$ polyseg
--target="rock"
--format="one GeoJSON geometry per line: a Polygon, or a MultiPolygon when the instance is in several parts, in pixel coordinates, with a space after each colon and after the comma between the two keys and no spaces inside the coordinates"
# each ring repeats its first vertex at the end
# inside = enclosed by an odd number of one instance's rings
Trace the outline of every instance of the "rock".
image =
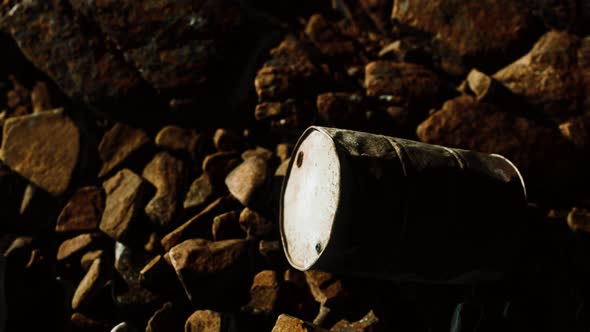
{"type": "Polygon", "coordinates": [[[81,281],[74,293],[71,304],[73,310],[76,310],[89,304],[104,287],[108,279],[108,274],[106,269],[105,262],[102,258],[99,258],[94,261],[81,281]]]}
{"type": "Polygon", "coordinates": [[[335,324],[330,330],[332,332],[371,332],[379,330],[379,320],[372,310],[358,321],[351,323],[346,320],[342,320],[335,324]]]}
{"type": "Polygon", "coordinates": [[[245,206],[259,206],[264,205],[266,199],[264,190],[269,178],[268,173],[269,172],[266,160],[259,158],[250,158],[245,160],[229,174],[225,180],[225,183],[231,194],[245,206]]]}
{"type": "Polygon", "coordinates": [[[33,204],[37,191],[36,187],[32,184],[28,184],[25,189],[21,203],[19,211],[20,215],[24,215],[32,212],[33,207],[34,203],[33,204]]]}
{"type": "Polygon", "coordinates": [[[213,219],[212,230],[213,240],[216,241],[229,239],[244,238],[245,234],[240,227],[238,220],[240,214],[238,209],[237,211],[233,211],[227,212],[217,216],[213,219]]]}
{"type": "Polygon", "coordinates": [[[250,302],[242,309],[254,315],[271,316],[277,311],[280,294],[280,286],[276,271],[271,270],[264,270],[255,275],[250,291],[250,302]]]}
{"type": "Polygon", "coordinates": [[[81,258],[80,261],[80,265],[85,271],[89,271],[88,270],[94,261],[94,260],[102,257],[104,252],[103,250],[99,249],[100,250],[95,250],[86,252],[81,258]]]}
{"type": "Polygon", "coordinates": [[[472,93],[473,92],[479,101],[485,102],[509,109],[514,109],[521,108],[526,111],[527,106],[521,101],[506,87],[492,77],[476,69],[472,69],[469,73],[466,80],[467,85],[472,93]]]}
{"type": "Polygon", "coordinates": [[[185,332],[222,332],[223,315],[217,312],[209,310],[197,310],[188,318],[185,324],[185,332]]]}
{"type": "Polygon", "coordinates": [[[502,112],[490,104],[478,102],[471,96],[461,96],[446,102],[443,106],[441,111],[436,112],[417,127],[417,135],[423,142],[484,152],[501,154],[513,162],[525,176],[528,189],[532,189],[532,185],[549,186],[557,185],[566,181],[569,174],[574,174],[575,164],[572,159],[571,148],[568,143],[561,135],[557,129],[517,115],[512,112],[502,112]]]}
{"type": "Polygon", "coordinates": [[[325,93],[317,96],[317,102],[318,116],[325,125],[332,127],[355,129],[363,130],[367,128],[367,117],[363,102],[362,96],[358,94],[348,93],[325,93]]]}
{"type": "Polygon", "coordinates": [[[248,248],[250,243],[246,240],[236,239],[211,242],[201,239],[193,239],[185,241],[171,249],[169,253],[172,264],[183,285],[186,292],[193,305],[214,308],[230,307],[233,302],[239,303],[247,295],[249,262],[248,248]],[[218,296],[221,294],[233,294],[230,296],[218,296]]]}
{"type": "Polygon", "coordinates": [[[213,142],[216,149],[220,152],[233,152],[241,150],[244,143],[242,137],[230,130],[222,128],[220,128],[215,131],[213,138],[213,142]]]}
{"type": "Polygon", "coordinates": [[[62,195],[68,187],[78,160],[80,145],[80,132],[73,122],[67,117],[62,109],[61,109],[7,119],[3,129],[3,137],[0,158],[7,166],[37,186],[54,196],[62,195]]]}
{"type": "Polygon", "coordinates": [[[264,238],[270,235],[274,232],[275,228],[274,224],[259,213],[249,208],[245,208],[240,214],[239,221],[240,226],[245,233],[250,237],[259,238],[264,238]]]}
{"type": "Polygon", "coordinates": [[[58,232],[93,231],[97,229],[101,219],[104,208],[104,201],[103,194],[100,188],[96,187],[82,187],[76,191],[62,210],[57,220],[55,230],[58,232]]]}
{"type": "Polygon", "coordinates": [[[260,101],[275,101],[296,96],[313,94],[321,84],[323,78],[323,74],[319,68],[315,65],[314,49],[309,45],[297,40],[292,37],[288,37],[279,44],[280,45],[271,51],[272,60],[266,62],[257,74],[254,83],[258,97],[260,101]]]}
{"type": "Polygon", "coordinates": [[[278,318],[271,332],[326,332],[329,331],[317,326],[286,314],[281,314],[278,318]]]}
{"type": "Polygon", "coordinates": [[[261,120],[276,118],[289,114],[291,110],[290,107],[293,103],[273,102],[264,102],[257,105],[255,111],[255,118],[260,121],[261,120]]]}
{"type": "Polygon", "coordinates": [[[208,176],[212,183],[216,186],[222,185],[223,181],[227,176],[234,168],[240,164],[240,161],[237,154],[233,152],[218,152],[213,154],[206,156],[203,161],[203,172],[208,176]]]}
{"type": "Polygon", "coordinates": [[[105,133],[98,147],[99,155],[103,163],[98,177],[103,177],[107,175],[128,158],[135,152],[136,152],[146,145],[150,140],[143,130],[131,127],[122,123],[116,123],[112,128],[105,133]]]}
{"type": "Polygon", "coordinates": [[[34,113],[38,113],[42,111],[47,110],[53,109],[51,102],[47,85],[45,82],[37,82],[31,92],[31,102],[34,113]]]}
{"type": "Polygon", "coordinates": [[[89,233],[85,234],[82,234],[70,239],[64,241],[59,247],[57,253],[57,260],[59,261],[67,259],[74,255],[79,254],[84,250],[86,250],[91,247],[91,245],[95,244],[99,236],[98,234],[89,233]]]}
{"type": "Polygon", "coordinates": [[[268,161],[272,159],[273,155],[273,153],[269,150],[265,148],[259,147],[254,148],[256,149],[251,149],[244,151],[241,155],[242,160],[246,160],[252,158],[259,158],[268,161]]]}
{"type": "Polygon", "coordinates": [[[193,129],[187,129],[175,126],[164,126],[158,133],[155,139],[155,144],[160,147],[167,149],[170,151],[182,153],[190,157],[194,160],[196,160],[200,152],[200,146],[203,140],[202,136],[193,129]]]}
{"type": "Polygon", "coordinates": [[[494,67],[507,62],[525,46],[531,37],[538,33],[539,28],[536,24],[534,16],[526,5],[526,1],[513,1],[509,0],[469,2],[450,0],[421,0],[417,1],[398,0],[394,2],[391,18],[402,25],[432,34],[432,43],[441,59],[443,69],[452,74],[457,75],[463,74],[472,66],[487,62],[489,66],[494,67]]]}
{"type": "Polygon", "coordinates": [[[281,143],[276,146],[276,154],[279,158],[281,162],[282,163],[283,163],[288,159],[289,159],[293,150],[294,146],[293,144],[283,143],[281,143]]]}
{"type": "Polygon", "coordinates": [[[255,114],[256,120],[269,122],[272,129],[276,131],[295,131],[298,136],[303,128],[311,124],[315,117],[315,112],[312,111],[314,106],[312,104],[311,100],[306,99],[302,100],[288,99],[283,102],[262,102],[256,106],[255,114]]]}
{"type": "Polygon", "coordinates": [[[154,332],[177,331],[182,331],[183,325],[183,317],[177,312],[178,308],[175,308],[172,302],[166,302],[160,309],[156,310],[152,316],[149,320],[146,327],[146,332],[154,332]]]}
{"type": "Polygon", "coordinates": [[[196,208],[200,207],[209,202],[215,197],[216,191],[208,175],[204,173],[191,183],[190,187],[185,197],[183,204],[184,209],[196,208]]]}
{"type": "Polygon", "coordinates": [[[323,306],[332,307],[339,301],[346,297],[347,293],[343,285],[341,280],[335,279],[331,273],[319,271],[309,270],[305,272],[305,277],[310,290],[316,301],[323,306]]]}
{"type": "Polygon", "coordinates": [[[140,216],[143,206],[147,189],[147,182],[131,171],[127,169],[123,169],[102,184],[106,194],[106,202],[100,225],[101,230],[116,241],[127,241],[134,236],[133,232],[137,226],[136,224],[141,221],[140,216]]]}
{"type": "Polygon", "coordinates": [[[125,63],[121,57],[109,52],[101,39],[93,33],[94,29],[87,27],[81,21],[76,19],[67,3],[55,0],[53,1],[31,1],[24,3],[5,3],[11,7],[6,7],[0,15],[0,26],[10,33],[27,59],[49,76],[68,96],[82,100],[93,106],[103,106],[120,104],[137,96],[138,92],[142,91],[142,82],[136,70],[125,63]],[[49,26],[46,22],[53,22],[49,26]]]}
{"type": "Polygon", "coordinates": [[[70,320],[71,325],[78,330],[83,331],[103,331],[108,330],[107,324],[103,322],[89,317],[79,312],[76,312],[71,315],[70,320]]]}
{"type": "Polygon", "coordinates": [[[580,149],[584,150],[590,147],[590,115],[585,115],[574,119],[560,124],[559,128],[563,136],[577,147],[580,149]]]}
{"type": "Polygon", "coordinates": [[[305,29],[305,33],[312,41],[323,55],[335,57],[349,56],[355,53],[355,46],[354,41],[339,32],[338,25],[328,21],[322,14],[314,14],[309,19],[305,29]]]}
{"type": "Polygon", "coordinates": [[[156,194],[145,207],[145,214],[156,224],[164,228],[172,222],[177,214],[179,197],[183,194],[183,185],[185,181],[186,173],[186,168],[184,162],[166,152],[160,152],[147,164],[143,171],[143,177],[156,188],[156,194]]]}
{"type": "Polygon", "coordinates": [[[567,216],[567,221],[568,225],[572,230],[577,231],[579,230],[590,234],[590,210],[583,208],[574,207],[567,216]]]}
{"type": "Polygon", "coordinates": [[[587,108],[590,104],[590,47],[590,37],[582,38],[564,32],[550,31],[543,35],[526,55],[494,74],[494,78],[503,84],[515,94],[523,96],[525,100],[541,113],[559,121],[563,121],[580,114],[580,110],[587,108]]]}
{"type": "Polygon", "coordinates": [[[120,279],[114,278],[113,298],[115,302],[120,307],[133,309],[144,308],[151,308],[158,299],[157,295],[142,287],[140,283],[140,272],[145,265],[151,260],[151,256],[140,250],[131,248],[119,242],[115,243],[115,261],[114,266],[116,271],[121,278],[120,279]]]}
{"type": "Polygon", "coordinates": [[[161,241],[161,243],[165,250],[169,250],[176,245],[187,239],[197,237],[208,238],[212,238],[211,230],[214,217],[221,214],[235,209],[240,207],[238,202],[234,198],[228,197],[221,197],[209,205],[202,211],[174,230],[166,235],[161,241]]]}
{"type": "Polygon", "coordinates": [[[453,95],[453,87],[433,72],[421,65],[409,63],[386,61],[375,61],[366,65],[365,70],[365,84],[367,96],[378,97],[389,103],[407,108],[411,116],[414,121],[423,119],[432,108],[437,107],[445,100],[453,95]]]}

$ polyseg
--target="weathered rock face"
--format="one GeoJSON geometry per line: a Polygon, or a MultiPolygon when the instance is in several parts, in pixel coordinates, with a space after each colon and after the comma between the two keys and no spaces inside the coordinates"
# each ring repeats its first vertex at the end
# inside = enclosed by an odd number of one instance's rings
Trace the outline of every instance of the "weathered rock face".
{"type": "Polygon", "coordinates": [[[102,104],[107,105],[129,98],[141,90],[141,78],[134,69],[112,53],[108,52],[102,40],[97,36],[90,33],[74,16],[64,1],[58,0],[42,1],[13,2],[9,8],[5,8],[0,18],[0,26],[9,32],[17,42],[21,50],[30,61],[53,79],[67,95],[84,101],[92,105],[102,104]]]}
{"type": "Polygon", "coordinates": [[[42,189],[56,196],[65,192],[69,185],[78,159],[80,147],[80,135],[77,127],[62,110],[54,110],[10,119],[5,121],[0,159],[13,170],[42,189]]]}
{"type": "Polygon", "coordinates": [[[153,185],[155,186],[157,191],[155,195],[145,208],[146,215],[155,223],[164,227],[172,222],[177,213],[179,200],[184,191],[183,189],[186,175],[186,168],[184,162],[166,152],[161,152],[156,155],[148,165],[144,168],[143,177],[153,185]]]}
{"type": "Polygon", "coordinates": [[[494,74],[494,78],[501,82],[514,93],[523,96],[525,100],[540,112],[558,121],[567,119],[573,116],[580,115],[581,111],[590,107],[590,59],[590,37],[582,38],[565,32],[551,31],[541,37],[530,51],[526,55],[494,74]]]}
{"type": "Polygon", "coordinates": [[[438,0],[434,1],[426,0],[413,1],[405,0],[396,0],[393,5],[392,18],[401,24],[430,34],[442,57],[442,67],[447,71],[453,74],[462,74],[475,63],[484,63],[488,61],[500,63],[509,61],[513,48],[521,48],[531,36],[537,33],[535,18],[526,5],[526,1],[498,0],[488,0],[475,2],[451,0],[438,0]]]}
{"type": "Polygon", "coordinates": [[[120,171],[111,178],[103,183],[103,187],[106,193],[106,200],[105,209],[100,224],[100,229],[109,236],[117,241],[126,241],[133,236],[132,232],[135,224],[139,221],[139,217],[142,210],[146,192],[146,181],[128,169],[125,169],[120,171]]]}
{"type": "Polygon", "coordinates": [[[144,146],[149,142],[149,139],[143,130],[131,127],[122,123],[116,123],[110,130],[106,132],[101,141],[98,148],[99,155],[103,163],[102,167],[99,173],[99,178],[107,175],[134,153],[144,146]]]}
{"type": "Polygon", "coordinates": [[[62,210],[57,220],[56,228],[56,232],[82,231],[92,231],[97,229],[101,219],[104,208],[104,200],[102,192],[98,187],[83,187],[76,191],[62,210]]]}

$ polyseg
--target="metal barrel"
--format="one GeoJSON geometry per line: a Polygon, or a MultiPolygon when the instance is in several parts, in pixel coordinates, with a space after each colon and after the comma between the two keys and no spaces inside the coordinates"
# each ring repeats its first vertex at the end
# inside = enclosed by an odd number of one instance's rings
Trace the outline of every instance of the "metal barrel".
{"type": "Polygon", "coordinates": [[[280,229],[284,251],[290,264],[300,270],[315,269],[333,272],[401,281],[432,283],[470,283],[499,279],[515,265],[519,250],[519,238],[523,232],[521,219],[526,203],[526,192],[523,180],[517,168],[508,160],[500,155],[479,153],[368,133],[324,127],[310,127],[301,136],[295,148],[282,187],[280,209],[280,229]]]}

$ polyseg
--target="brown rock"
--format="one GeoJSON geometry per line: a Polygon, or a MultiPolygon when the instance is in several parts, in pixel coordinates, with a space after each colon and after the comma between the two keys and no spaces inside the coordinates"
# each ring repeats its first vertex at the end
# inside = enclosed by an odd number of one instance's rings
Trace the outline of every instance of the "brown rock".
{"type": "Polygon", "coordinates": [[[178,331],[182,331],[183,325],[183,318],[177,311],[178,309],[174,306],[172,302],[166,302],[160,309],[156,310],[152,316],[149,320],[146,327],[146,332],[155,332],[178,331]]]}
{"type": "Polygon", "coordinates": [[[241,301],[242,291],[247,291],[247,286],[244,282],[248,274],[249,260],[248,251],[249,241],[241,239],[236,239],[212,242],[201,239],[191,239],[183,242],[170,250],[170,258],[173,266],[182,283],[187,294],[195,306],[199,304],[214,307],[224,307],[228,301],[241,301]],[[233,294],[230,298],[219,294],[233,294]]]}
{"type": "Polygon", "coordinates": [[[288,106],[286,103],[280,102],[264,102],[257,105],[255,111],[255,118],[258,120],[277,118],[285,115],[289,113],[288,106]]]}
{"type": "Polygon", "coordinates": [[[82,234],[70,239],[66,240],[62,243],[58,249],[57,254],[57,261],[64,260],[74,255],[79,254],[84,250],[89,248],[92,244],[96,242],[98,235],[96,234],[89,233],[87,234],[82,234]]]}
{"type": "Polygon", "coordinates": [[[581,149],[587,149],[590,145],[590,115],[585,115],[580,117],[579,117],[561,124],[559,128],[563,136],[571,142],[577,147],[581,149]]]}
{"type": "Polygon", "coordinates": [[[78,128],[64,113],[62,109],[50,111],[7,119],[4,125],[2,147],[0,153],[0,159],[13,170],[37,186],[55,196],[61,195],[68,187],[75,167],[78,160],[80,145],[80,136],[78,128]]]}
{"type": "Polygon", "coordinates": [[[271,270],[264,270],[255,275],[250,291],[250,301],[244,309],[252,314],[270,316],[276,312],[280,294],[280,286],[276,271],[271,270]]]}
{"type": "Polygon", "coordinates": [[[425,67],[417,64],[399,62],[383,61],[376,61],[368,64],[365,68],[365,82],[366,92],[368,96],[379,97],[385,101],[409,109],[410,113],[414,119],[420,119],[424,117],[431,108],[437,107],[446,99],[453,94],[453,87],[447,82],[443,80],[436,74],[425,67]]]}
{"type": "Polygon", "coordinates": [[[255,205],[260,206],[265,199],[263,190],[269,177],[267,172],[269,172],[266,160],[259,158],[250,158],[245,160],[229,174],[225,180],[229,192],[245,206],[250,206],[255,205]]]}
{"type": "Polygon", "coordinates": [[[578,115],[580,111],[587,108],[590,104],[590,42],[590,36],[583,39],[565,32],[550,31],[541,37],[530,51],[523,57],[494,74],[494,78],[501,82],[514,93],[523,96],[527,102],[542,113],[558,120],[565,120],[574,115],[578,115]]]}
{"type": "Polygon", "coordinates": [[[155,139],[155,144],[160,147],[176,152],[180,152],[185,154],[193,159],[196,159],[199,151],[199,146],[202,140],[202,136],[193,129],[187,129],[174,126],[164,126],[158,133],[155,139]]]}
{"type": "Polygon", "coordinates": [[[329,21],[321,14],[314,14],[309,19],[305,31],[306,35],[310,38],[322,54],[329,56],[351,56],[355,51],[355,46],[353,41],[340,33],[340,31],[336,28],[339,26],[329,21]]]}
{"type": "Polygon", "coordinates": [[[442,58],[442,68],[453,74],[461,74],[475,64],[491,60],[496,63],[505,63],[526,43],[529,38],[537,32],[533,15],[526,5],[526,1],[500,0],[491,0],[472,2],[449,0],[421,0],[415,1],[395,0],[391,17],[401,24],[412,28],[430,33],[433,37],[432,43],[437,46],[438,53],[442,58]]]}
{"type": "Polygon", "coordinates": [[[332,332],[373,332],[379,330],[378,323],[379,325],[379,320],[372,310],[358,321],[351,323],[346,320],[342,320],[335,324],[330,330],[332,332]]]}
{"type": "Polygon", "coordinates": [[[283,143],[281,143],[276,146],[276,154],[279,158],[281,162],[282,163],[289,159],[293,150],[294,146],[293,144],[283,143]]]}
{"type": "Polygon", "coordinates": [[[83,331],[105,331],[109,329],[109,327],[107,323],[94,319],[83,314],[78,312],[74,312],[70,318],[70,322],[72,326],[78,330],[83,331]]]}
{"type": "Polygon", "coordinates": [[[236,153],[232,152],[219,152],[206,156],[203,162],[203,171],[209,178],[214,185],[218,185],[222,184],[224,180],[227,176],[240,162],[236,153]]]}
{"type": "Polygon", "coordinates": [[[165,227],[172,222],[177,213],[179,197],[182,195],[186,174],[186,168],[184,162],[166,152],[159,152],[143,170],[143,177],[153,185],[157,190],[155,195],[145,208],[146,215],[155,223],[162,227],[165,227]]]}
{"type": "Polygon", "coordinates": [[[328,331],[313,324],[285,314],[281,314],[278,318],[271,332],[323,332],[328,331]]]}
{"type": "Polygon", "coordinates": [[[94,261],[95,259],[100,258],[103,256],[103,250],[98,249],[100,250],[96,250],[90,251],[86,253],[81,257],[80,262],[81,267],[86,271],[88,271],[88,270],[94,261]]]}
{"type": "Polygon", "coordinates": [[[56,228],[56,232],[85,231],[93,231],[97,229],[104,209],[104,200],[102,192],[98,187],[82,187],[75,192],[61,212],[57,220],[56,228]]]}
{"type": "Polygon", "coordinates": [[[216,149],[220,152],[233,152],[241,150],[244,143],[242,137],[230,130],[222,128],[220,128],[215,131],[213,138],[213,142],[216,149]]]}
{"type": "Polygon", "coordinates": [[[213,240],[216,241],[229,239],[244,238],[245,234],[242,230],[238,221],[239,217],[239,210],[227,212],[217,216],[213,219],[212,230],[213,240]]]}
{"type": "Polygon", "coordinates": [[[240,214],[239,221],[240,226],[245,233],[249,236],[247,237],[263,238],[268,236],[274,232],[275,228],[274,224],[259,213],[249,208],[245,208],[240,214]]]}
{"type": "Polygon", "coordinates": [[[365,108],[364,108],[362,96],[358,94],[348,93],[326,93],[318,95],[317,102],[318,116],[327,126],[352,129],[364,129],[366,126],[367,118],[365,108]]]}
{"type": "Polygon", "coordinates": [[[222,327],[223,315],[217,312],[209,310],[197,310],[188,318],[185,324],[185,332],[222,332],[222,327]]]}
{"type": "Polygon", "coordinates": [[[108,276],[105,264],[103,259],[99,258],[94,261],[81,281],[74,293],[71,304],[73,310],[77,310],[79,308],[88,305],[105,285],[108,280],[108,276]]]}
{"type": "Polygon", "coordinates": [[[261,256],[265,259],[265,263],[272,268],[281,269],[288,265],[281,245],[280,241],[274,240],[260,240],[258,243],[258,251],[261,256]]]}
{"type": "Polygon", "coordinates": [[[590,234],[590,210],[583,208],[574,207],[567,216],[567,221],[568,225],[572,230],[577,231],[579,230],[590,234]]]}
{"type": "Polygon", "coordinates": [[[211,201],[215,195],[215,189],[208,175],[204,173],[191,183],[190,187],[185,197],[183,204],[184,209],[194,208],[198,208],[211,201]]]}
{"type": "Polygon", "coordinates": [[[135,227],[134,224],[138,222],[139,215],[143,209],[144,196],[147,189],[147,183],[139,176],[127,169],[123,169],[102,184],[106,194],[106,202],[104,212],[100,224],[100,229],[109,236],[117,241],[126,241],[130,237],[132,232],[135,227]]]}
{"type": "Polygon", "coordinates": [[[348,295],[341,280],[335,279],[331,273],[319,271],[309,270],[305,272],[305,277],[310,290],[316,301],[323,306],[332,307],[336,302],[341,300],[348,295]]]}
{"type": "Polygon", "coordinates": [[[50,98],[47,85],[45,82],[37,82],[31,92],[31,102],[34,114],[42,111],[47,110],[53,109],[50,98]]]}
{"type": "Polygon", "coordinates": [[[131,127],[122,123],[116,123],[110,130],[105,133],[99,145],[98,149],[99,155],[103,163],[102,167],[99,173],[99,177],[103,177],[107,175],[135,152],[137,151],[149,142],[149,139],[143,130],[131,127]]]}
{"type": "Polygon", "coordinates": [[[255,149],[251,149],[244,151],[241,155],[242,160],[246,160],[250,158],[259,158],[267,161],[272,159],[273,155],[273,153],[269,150],[265,148],[261,147],[256,147],[255,149]]]}
{"type": "Polygon", "coordinates": [[[165,250],[169,250],[174,246],[187,239],[197,237],[208,238],[212,238],[211,230],[214,217],[223,213],[239,208],[239,203],[234,198],[228,197],[221,197],[209,205],[202,211],[186,222],[165,236],[161,241],[161,243],[165,250]]]}
{"type": "Polygon", "coordinates": [[[498,153],[508,158],[527,176],[532,178],[526,183],[538,185],[553,183],[559,183],[574,173],[571,168],[576,166],[572,161],[571,147],[556,128],[544,125],[514,114],[501,111],[489,104],[478,102],[471,96],[462,96],[446,102],[440,111],[433,114],[417,128],[417,135],[423,142],[490,153],[498,153]]]}

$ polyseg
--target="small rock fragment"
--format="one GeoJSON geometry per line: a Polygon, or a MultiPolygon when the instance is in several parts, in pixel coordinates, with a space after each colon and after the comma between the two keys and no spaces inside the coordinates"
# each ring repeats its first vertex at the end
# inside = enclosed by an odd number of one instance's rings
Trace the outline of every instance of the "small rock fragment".
{"type": "Polygon", "coordinates": [[[145,208],[145,213],[153,222],[162,227],[169,225],[177,214],[179,198],[183,192],[183,185],[186,175],[186,168],[184,162],[166,152],[159,152],[154,157],[143,170],[143,177],[156,188],[156,194],[148,203],[145,208]]]}
{"type": "Polygon", "coordinates": [[[102,192],[98,187],[84,187],[77,190],[62,210],[57,220],[55,231],[58,232],[83,231],[93,231],[97,229],[101,219],[104,208],[104,200],[102,192]]]}
{"type": "Polygon", "coordinates": [[[323,306],[332,307],[336,301],[340,300],[347,295],[341,280],[335,279],[331,273],[323,272],[321,271],[309,270],[305,272],[305,278],[316,301],[323,306]]]}
{"type": "Polygon", "coordinates": [[[147,182],[131,171],[127,169],[123,169],[102,184],[106,194],[106,202],[104,212],[100,224],[100,229],[116,241],[126,241],[132,234],[134,224],[138,222],[139,215],[143,209],[143,205],[147,182]]]}
{"type": "Polygon", "coordinates": [[[590,234],[590,210],[583,208],[574,207],[567,216],[567,221],[568,225],[571,229],[575,231],[579,230],[590,234]]]}
{"type": "Polygon", "coordinates": [[[107,175],[135,152],[137,151],[149,142],[149,138],[143,130],[131,127],[122,123],[116,123],[110,130],[105,133],[98,147],[98,152],[103,164],[98,176],[103,177],[107,175]]]}
{"type": "Polygon", "coordinates": [[[214,311],[208,310],[197,310],[188,318],[185,324],[185,332],[222,332],[222,314],[214,311]]]}
{"type": "Polygon", "coordinates": [[[245,234],[240,227],[238,220],[240,215],[239,211],[230,211],[217,216],[213,219],[212,230],[213,240],[216,241],[230,239],[243,238],[245,234]]]}
{"type": "Polygon", "coordinates": [[[247,237],[263,238],[268,236],[273,233],[275,229],[274,224],[259,213],[249,208],[245,208],[240,214],[239,221],[240,226],[245,233],[249,236],[247,237]]]}
{"type": "Polygon", "coordinates": [[[241,150],[244,143],[242,137],[241,137],[232,131],[224,128],[218,128],[214,134],[213,138],[213,142],[216,149],[221,152],[233,152],[241,150]]]}
{"type": "Polygon", "coordinates": [[[176,152],[181,152],[193,159],[197,159],[199,148],[202,138],[194,129],[187,129],[175,126],[164,126],[158,133],[155,139],[155,144],[160,147],[176,152]]]}
{"type": "Polygon", "coordinates": [[[80,282],[73,296],[71,304],[73,311],[90,303],[100,290],[104,287],[108,277],[105,264],[103,259],[99,258],[94,261],[83,278],[80,282]]]}
{"type": "Polygon", "coordinates": [[[99,249],[100,250],[96,250],[90,251],[86,253],[81,257],[80,262],[81,267],[86,271],[88,270],[94,261],[94,260],[103,256],[103,250],[99,249]]]}
{"type": "Polygon", "coordinates": [[[264,270],[255,275],[250,291],[250,301],[244,308],[244,310],[254,315],[270,316],[276,312],[280,294],[280,284],[275,271],[271,270],[264,270]]]}
{"type": "Polygon", "coordinates": [[[55,196],[61,195],[68,187],[75,167],[78,160],[80,145],[80,136],[79,131],[72,120],[67,117],[62,109],[11,118],[5,121],[3,133],[2,147],[0,151],[0,159],[9,167],[40,188],[55,196]]]}
{"type": "Polygon", "coordinates": [[[312,324],[286,314],[281,314],[278,318],[271,332],[325,332],[329,331],[312,324]]]}
{"type": "Polygon", "coordinates": [[[51,102],[48,90],[47,84],[44,82],[37,82],[31,92],[31,102],[34,114],[39,112],[52,109],[51,102]]]}
{"type": "Polygon", "coordinates": [[[260,158],[249,158],[244,161],[229,174],[226,179],[225,182],[231,194],[245,206],[259,206],[263,205],[265,199],[263,190],[268,181],[268,172],[267,161],[260,158]]]}
{"type": "Polygon", "coordinates": [[[78,254],[82,251],[88,248],[95,242],[99,235],[96,234],[89,233],[87,234],[82,234],[70,239],[66,240],[62,243],[58,249],[57,256],[58,261],[64,260],[76,254],[78,254]]]}
{"type": "Polygon", "coordinates": [[[283,143],[281,143],[276,146],[276,154],[279,158],[282,164],[285,160],[289,159],[293,150],[294,146],[293,144],[283,143]]]}
{"type": "Polygon", "coordinates": [[[183,204],[184,209],[197,208],[202,206],[207,203],[211,201],[215,194],[215,189],[209,177],[205,172],[191,183],[190,187],[185,197],[183,204]]]}

